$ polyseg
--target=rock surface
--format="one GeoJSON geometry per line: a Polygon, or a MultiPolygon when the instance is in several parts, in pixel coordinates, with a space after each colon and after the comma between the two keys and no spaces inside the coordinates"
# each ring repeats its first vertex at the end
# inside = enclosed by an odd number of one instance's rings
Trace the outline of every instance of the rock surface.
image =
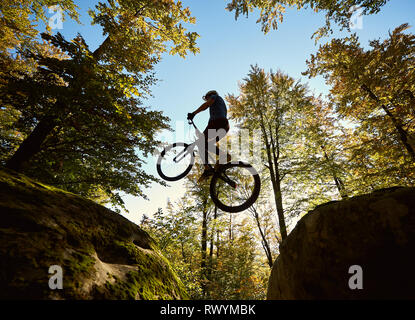
{"type": "Polygon", "coordinates": [[[73,194],[35,182],[22,175],[0,170],[0,299],[179,299],[187,297],[183,286],[149,235],[134,224],[121,216],[102,206],[73,194]],[[48,281],[52,275],[48,273],[51,265],[61,266],[63,271],[63,289],[50,290],[48,281]]]}
{"type": "Polygon", "coordinates": [[[336,202],[332,202],[318,207],[303,217],[282,244],[279,255],[274,263],[270,278],[267,299],[378,299],[415,298],[415,188],[391,188],[374,192],[374,193],[336,202]],[[362,267],[362,281],[363,289],[350,289],[349,282],[357,284],[357,271],[348,271],[353,264],[362,267]]]}

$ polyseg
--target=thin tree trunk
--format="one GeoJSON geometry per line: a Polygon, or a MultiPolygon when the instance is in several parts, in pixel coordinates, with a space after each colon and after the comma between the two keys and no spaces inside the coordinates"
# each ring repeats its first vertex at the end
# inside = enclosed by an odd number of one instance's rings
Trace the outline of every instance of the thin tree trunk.
{"type": "Polygon", "coordinates": [[[211,231],[210,240],[209,259],[209,263],[208,276],[209,280],[211,280],[211,276],[213,269],[213,257],[214,245],[215,227],[217,216],[217,206],[215,206],[214,212],[214,216],[213,218],[214,224],[212,224],[211,231]]]}
{"type": "Polygon", "coordinates": [[[279,181],[279,172],[275,173],[274,168],[271,158],[270,150],[267,149],[268,161],[268,167],[270,174],[273,190],[274,199],[277,211],[277,213],[279,224],[280,232],[282,240],[283,240],[287,237],[287,233],[284,215],[284,212],[282,202],[281,190],[279,181]]]}
{"type": "Polygon", "coordinates": [[[213,229],[210,236],[209,257],[209,265],[208,270],[209,280],[210,278],[210,277],[213,265],[213,253],[214,237],[214,233],[213,229]]]}
{"type": "MultiPolygon", "coordinates": [[[[260,126],[263,134],[266,147],[266,151],[268,160],[268,168],[274,193],[274,199],[276,207],[282,241],[287,237],[287,233],[282,202],[282,198],[279,177],[279,172],[278,175],[278,184],[277,182],[277,178],[275,173],[272,159],[270,141],[269,143],[268,137],[265,126],[264,116],[263,115],[261,106],[255,106],[255,109],[259,111],[260,119],[260,126]]],[[[265,106],[266,104],[262,95],[262,105],[265,106]]],[[[270,132],[271,138],[272,136],[272,132],[270,132]]],[[[262,92],[259,89],[258,92],[262,92]]]]}
{"type": "Polygon", "coordinates": [[[220,234],[219,230],[217,230],[216,237],[216,258],[218,259],[220,255],[220,234]]]}
{"type": "Polygon", "coordinates": [[[280,231],[282,240],[284,240],[287,236],[287,231],[284,216],[284,211],[282,201],[282,196],[280,178],[280,174],[278,166],[278,162],[275,167],[275,175],[274,188],[275,188],[274,192],[274,196],[277,208],[278,216],[279,217],[280,231]]]}
{"type": "Polygon", "coordinates": [[[229,213],[229,230],[228,228],[229,232],[229,242],[232,242],[233,241],[233,237],[232,222],[232,213],[229,213]]]}
{"type": "Polygon", "coordinates": [[[262,240],[262,244],[266,255],[268,264],[272,269],[273,263],[272,253],[269,245],[265,235],[262,229],[259,219],[259,215],[256,209],[254,207],[253,209],[254,217],[256,221],[262,240]]]}
{"type": "Polygon", "coordinates": [[[209,256],[207,270],[207,278],[210,282],[212,280],[213,264],[213,258],[214,240],[214,232],[213,228],[212,228],[209,241],[209,256]]]}
{"type": "Polygon", "coordinates": [[[278,214],[279,219],[280,229],[282,240],[284,240],[287,236],[286,224],[285,224],[283,204],[282,202],[281,181],[280,173],[278,164],[279,162],[279,157],[280,151],[279,153],[278,134],[278,125],[275,133],[277,141],[273,141],[272,132],[270,136],[271,142],[271,147],[268,143],[268,148],[270,148],[269,156],[271,157],[271,152],[274,160],[269,163],[271,167],[273,162],[274,168],[274,196],[278,214]]]}
{"type": "Polygon", "coordinates": [[[327,161],[332,172],[332,176],[339,193],[342,199],[344,199],[348,198],[348,197],[345,191],[344,184],[340,178],[338,178],[335,172],[332,168],[330,164],[331,163],[323,145],[321,147],[323,150],[326,161],[327,161]]]}
{"type": "Polygon", "coordinates": [[[207,246],[207,211],[203,211],[202,229],[201,247],[202,253],[202,258],[201,265],[202,269],[206,267],[207,246]]]}
{"type": "Polygon", "coordinates": [[[277,184],[277,178],[274,169],[271,152],[271,148],[266,131],[264,126],[264,122],[261,113],[261,127],[264,137],[266,149],[268,164],[268,169],[270,173],[270,176],[273,189],[274,199],[276,207],[279,224],[280,232],[283,241],[287,236],[286,226],[284,217],[284,213],[282,204],[281,189],[280,191],[279,176],[277,184]]]}
{"type": "Polygon", "coordinates": [[[185,263],[187,263],[187,259],[184,249],[184,244],[185,243],[181,242],[181,248],[182,258],[185,263]]]}
{"type": "MultiPolygon", "coordinates": [[[[282,205],[282,201],[281,190],[279,180],[277,185],[276,174],[275,176],[274,167],[272,161],[271,151],[271,147],[269,142],[267,133],[265,127],[265,123],[261,105],[260,106],[256,105],[255,109],[259,111],[261,132],[264,136],[265,146],[267,154],[268,162],[268,169],[270,173],[272,188],[274,192],[274,197],[275,205],[277,210],[278,222],[280,228],[280,232],[282,241],[287,237],[287,228],[285,224],[284,209],[282,205]]],[[[265,108],[266,102],[262,93],[261,89],[258,89],[262,106],[265,108]]],[[[270,131],[271,139],[272,137],[272,132],[270,131]]]]}
{"type": "Polygon", "coordinates": [[[206,268],[207,250],[207,215],[208,213],[205,204],[203,210],[202,223],[202,227],[201,248],[201,266],[202,282],[201,287],[202,285],[202,290],[203,296],[206,296],[207,292],[206,284],[207,272],[206,268]]]}

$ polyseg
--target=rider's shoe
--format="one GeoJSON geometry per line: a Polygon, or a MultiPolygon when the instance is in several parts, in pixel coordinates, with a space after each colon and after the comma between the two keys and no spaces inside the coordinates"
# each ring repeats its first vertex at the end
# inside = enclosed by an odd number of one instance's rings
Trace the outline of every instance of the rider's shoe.
{"type": "Polygon", "coordinates": [[[207,168],[209,169],[205,169],[201,176],[199,177],[198,182],[203,182],[209,177],[213,175],[215,171],[213,168],[207,168]]]}

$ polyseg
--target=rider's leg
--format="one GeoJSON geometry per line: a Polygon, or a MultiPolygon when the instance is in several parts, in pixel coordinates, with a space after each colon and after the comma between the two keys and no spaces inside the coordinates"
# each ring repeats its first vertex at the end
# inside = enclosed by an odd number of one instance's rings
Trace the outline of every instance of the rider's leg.
{"type": "MultiPolygon", "coordinates": [[[[229,130],[229,124],[227,119],[219,119],[210,121],[207,127],[204,131],[205,141],[205,155],[205,159],[208,159],[208,152],[214,153],[219,159],[219,163],[223,164],[230,161],[231,159],[230,155],[224,150],[219,148],[218,143],[222,138],[224,138],[229,130]]],[[[225,149],[227,151],[227,144],[225,149]]],[[[218,161],[215,162],[218,163],[218,161]]]]}
{"type": "MultiPolygon", "coordinates": [[[[200,180],[204,180],[207,177],[212,174],[212,170],[208,163],[209,159],[209,152],[215,153],[215,154],[220,156],[221,151],[216,144],[219,140],[223,138],[229,130],[229,124],[227,119],[218,119],[209,121],[208,125],[203,132],[204,134],[204,148],[199,148],[199,149],[203,163],[204,163],[205,171],[202,175],[200,180]]],[[[230,159],[230,155],[227,154],[227,159],[230,159]]]]}
{"type": "Polygon", "coordinates": [[[196,143],[198,147],[199,155],[203,164],[204,164],[204,170],[205,170],[204,174],[208,172],[211,167],[208,165],[209,161],[209,151],[211,148],[209,142],[209,137],[208,132],[212,130],[213,129],[215,129],[214,125],[215,124],[211,121],[210,120],[207,126],[203,132],[203,136],[198,139],[196,143]]]}
{"type": "Polygon", "coordinates": [[[228,150],[228,141],[225,141],[222,145],[221,143],[219,148],[219,140],[220,140],[225,137],[229,129],[228,130],[222,129],[220,129],[216,132],[218,132],[216,140],[216,148],[215,152],[216,156],[216,164],[215,168],[219,167],[222,164],[224,164],[231,161],[231,157],[229,153],[227,152],[228,150]]]}

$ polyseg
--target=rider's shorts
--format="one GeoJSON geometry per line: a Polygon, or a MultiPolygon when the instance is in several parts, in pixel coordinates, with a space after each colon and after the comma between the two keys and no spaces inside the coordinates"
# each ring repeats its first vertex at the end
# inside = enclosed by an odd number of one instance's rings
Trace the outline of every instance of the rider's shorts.
{"type": "MultiPolygon", "coordinates": [[[[203,132],[205,136],[205,137],[210,139],[212,136],[212,131],[213,129],[217,131],[217,130],[221,129],[225,130],[225,135],[229,130],[229,123],[227,119],[225,118],[221,118],[217,119],[209,120],[209,121],[207,126],[203,132]]],[[[213,136],[216,138],[216,142],[217,142],[225,136],[223,135],[221,135],[219,131],[219,134],[213,136]]],[[[221,130],[220,130],[220,131],[224,132],[221,130]]]]}

